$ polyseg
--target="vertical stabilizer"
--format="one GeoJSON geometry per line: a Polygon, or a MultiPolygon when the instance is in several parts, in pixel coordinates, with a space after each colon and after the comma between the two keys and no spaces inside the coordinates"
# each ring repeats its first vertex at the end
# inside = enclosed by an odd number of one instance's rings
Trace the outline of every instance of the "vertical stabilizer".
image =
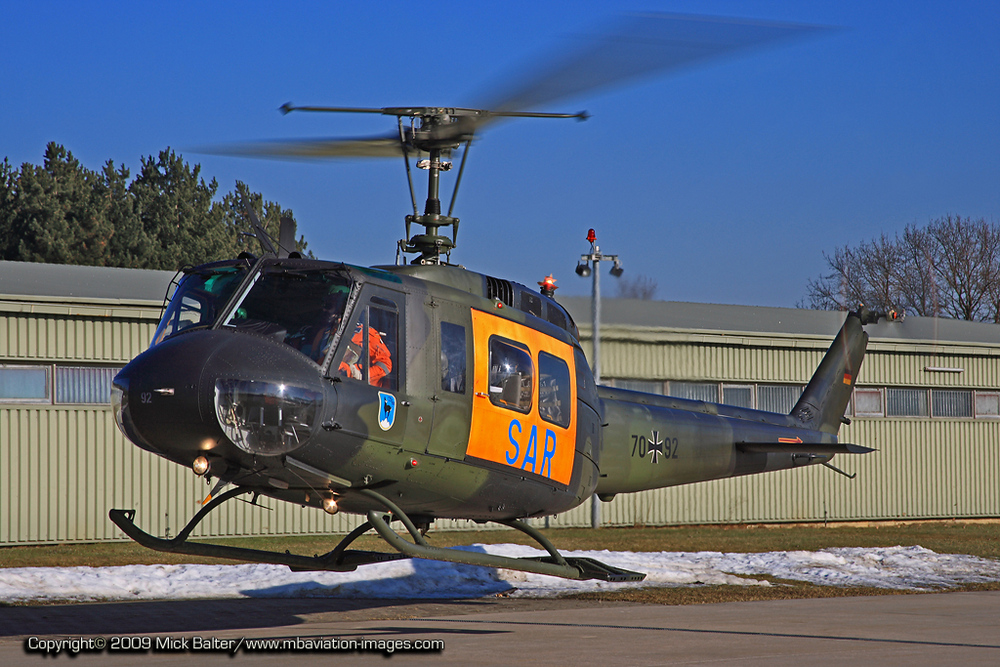
{"type": "Polygon", "coordinates": [[[802,427],[834,434],[838,433],[865,354],[868,338],[862,325],[878,322],[879,315],[863,307],[849,313],[845,322],[814,375],[790,414],[802,427]]]}

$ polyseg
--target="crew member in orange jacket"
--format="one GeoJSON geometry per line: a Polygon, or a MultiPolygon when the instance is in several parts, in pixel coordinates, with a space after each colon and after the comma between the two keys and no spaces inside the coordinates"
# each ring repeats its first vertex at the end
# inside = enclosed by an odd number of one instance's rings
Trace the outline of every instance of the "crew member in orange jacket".
{"type": "MultiPolygon", "coordinates": [[[[369,349],[369,384],[381,387],[383,378],[391,372],[392,366],[391,356],[389,350],[383,341],[380,334],[376,329],[369,327],[368,345],[369,349]]],[[[346,376],[348,375],[356,379],[363,379],[363,373],[360,351],[363,347],[363,326],[359,323],[351,340],[352,346],[356,348],[355,359],[351,364],[346,360],[340,364],[339,370],[346,376]]]]}

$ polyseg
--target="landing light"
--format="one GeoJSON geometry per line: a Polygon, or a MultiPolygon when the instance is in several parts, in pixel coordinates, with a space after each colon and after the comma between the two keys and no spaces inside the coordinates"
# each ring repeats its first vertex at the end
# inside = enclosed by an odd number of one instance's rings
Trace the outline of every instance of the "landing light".
{"type": "Polygon", "coordinates": [[[226,436],[239,448],[251,454],[273,456],[282,454],[304,445],[310,438],[318,416],[322,411],[323,394],[307,388],[293,385],[232,379],[218,379],[216,383],[215,399],[216,417],[226,436]]]}
{"type": "Polygon", "coordinates": [[[194,459],[192,465],[192,469],[196,475],[203,476],[210,468],[210,463],[207,457],[201,455],[194,459]]]}
{"type": "Polygon", "coordinates": [[[323,507],[324,511],[331,515],[336,515],[339,511],[339,506],[335,497],[326,497],[323,501],[323,507]]]}

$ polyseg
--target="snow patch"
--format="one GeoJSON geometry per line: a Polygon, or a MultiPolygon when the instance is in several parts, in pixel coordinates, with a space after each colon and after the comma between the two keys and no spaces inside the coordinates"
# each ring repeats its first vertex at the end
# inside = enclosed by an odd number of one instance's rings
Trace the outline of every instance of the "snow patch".
{"type": "MultiPolygon", "coordinates": [[[[1000,562],[966,555],[938,554],[923,547],[896,547],[882,548],[835,548],[816,551],[789,551],[762,553],[569,551],[565,556],[590,557],[617,567],[647,573],[645,581],[630,583],[570,580],[509,570],[414,559],[361,566],[354,572],[293,572],[283,566],[263,564],[215,565],[140,565],[113,567],[21,568],[0,569],[0,602],[29,602],[212,599],[268,597],[277,598],[312,597],[401,599],[464,599],[503,594],[529,598],[550,597],[571,593],[652,586],[669,587],[727,584],[751,586],[772,586],[764,577],[835,586],[867,586],[890,589],[933,590],[968,584],[1000,581],[1000,562]]],[[[513,557],[546,555],[541,551],[524,545],[498,544],[462,548],[513,557]]]]}

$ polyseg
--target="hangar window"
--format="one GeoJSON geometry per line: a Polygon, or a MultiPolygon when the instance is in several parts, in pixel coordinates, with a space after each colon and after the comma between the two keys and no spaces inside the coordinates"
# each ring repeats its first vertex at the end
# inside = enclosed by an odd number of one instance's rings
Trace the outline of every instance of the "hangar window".
{"type": "Polygon", "coordinates": [[[975,398],[975,416],[978,418],[1000,418],[1000,392],[984,391],[977,391],[975,398]]]}
{"type": "Polygon", "coordinates": [[[854,395],[855,415],[859,417],[880,417],[884,414],[882,390],[877,388],[855,388],[854,395]]]}
{"type": "Polygon", "coordinates": [[[51,388],[49,367],[39,366],[0,366],[0,401],[7,402],[28,403],[49,402],[51,388]]]}
{"type": "Polygon", "coordinates": [[[115,368],[73,367],[64,367],[58,366],[55,370],[55,403],[60,404],[108,404],[110,400],[112,381],[119,369],[115,368]]]}
{"type": "Polygon", "coordinates": [[[722,404],[750,409],[754,408],[754,387],[751,385],[732,385],[724,384],[722,387],[722,404]]]}
{"type": "Polygon", "coordinates": [[[641,380],[629,379],[613,379],[613,387],[629,390],[657,394],[664,394],[664,383],[660,381],[641,380]]]}
{"type": "Polygon", "coordinates": [[[932,403],[931,408],[933,417],[956,418],[971,418],[973,414],[973,396],[971,390],[946,390],[932,389],[931,393],[932,403]]]}
{"type": "Polygon", "coordinates": [[[494,336],[489,340],[489,372],[488,376],[489,396],[492,403],[499,406],[526,413],[530,411],[532,404],[533,365],[531,357],[527,349],[494,336]]]}
{"type": "Polygon", "coordinates": [[[886,416],[907,417],[929,417],[928,394],[927,390],[907,388],[888,388],[886,394],[886,416]]]}
{"type": "Polygon", "coordinates": [[[0,403],[55,404],[109,405],[112,381],[120,367],[88,367],[40,365],[0,365],[0,403]]]}
{"type": "Polygon", "coordinates": [[[668,395],[679,398],[703,401],[713,403],[719,403],[719,387],[717,383],[684,382],[680,381],[670,381],[669,386],[668,395]]]}
{"type": "Polygon", "coordinates": [[[761,384],[757,388],[758,409],[771,412],[786,414],[791,412],[798,400],[802,392],[802,387],[797,385],[769,385],[761,384]]]}

